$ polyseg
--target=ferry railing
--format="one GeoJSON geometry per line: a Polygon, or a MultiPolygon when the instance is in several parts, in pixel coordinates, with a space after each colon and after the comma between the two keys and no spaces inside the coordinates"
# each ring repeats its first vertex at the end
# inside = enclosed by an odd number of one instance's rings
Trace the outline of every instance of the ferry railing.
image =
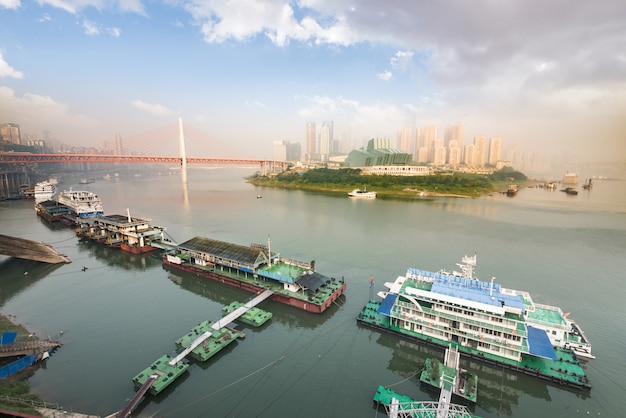
{"type": "MultiPolygon", "coordinates": [[[[424,313],[442,317],[448,319],[455,320],[472,325],[483,327],[485,327],[485,324],[489,324],[491,329],[509,334],[523,337],[526,336],[525,330],[518,326],[519,321],[516,321],[515,328],[504,327],[498,323],[488,320],[478,321],[462,314],[452,314],[445,311],[441,311],[428,308],[422,306],[424,313]]],[[[398,302],[396,306],[400,306],[410,308],[412,304],[404,302],[398,302]]],[[[435,321],[433,320],[429,321],[427,318],[423,318],[412,316],[412,318],[420,320],[426,323],[435,321]]]]}

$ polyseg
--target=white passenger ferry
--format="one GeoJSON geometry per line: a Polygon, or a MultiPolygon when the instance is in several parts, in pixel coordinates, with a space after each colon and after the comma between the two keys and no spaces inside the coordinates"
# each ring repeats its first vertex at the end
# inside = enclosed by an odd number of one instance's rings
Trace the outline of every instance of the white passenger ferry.
{"type": "Polygon", "coordinates": [[[34,187],[34,195],[36,203],[39,203],[47,200],[51,200],[57,193],[57,189],[56,184],[52,183],[48,181],[44,181],[37,183],[34,187]]]}
{"type": "Polygon", "coordinates": [[[71,190],[62,191],[57,198],[59,203],[69,207],[77,216],[83,218],[88,217],[99,216],[104,214],[102,203],[99,197],[95,194],[89,191],[78,191],[70,189],[71,190]]]}
{"type": "Polygon", "coordinates": [[[571,350],[581,357],[592,358],[591,345],[578,325],[558,307],[535,303],[528,292],[503,288],[492,280],[488,282],[477,280],[472,276],[477,261],[475,256],[462,258],[461,273],[433,272],[410,268],[405,276],[400,276],[392,283],[384,283],[390,291],[377,294],[382,297],[381,312],[390,316],[393,323],[412,332],[454,343],[477,351],[519,362],[524,354],[556,359],[553,346],[571,350]]]}

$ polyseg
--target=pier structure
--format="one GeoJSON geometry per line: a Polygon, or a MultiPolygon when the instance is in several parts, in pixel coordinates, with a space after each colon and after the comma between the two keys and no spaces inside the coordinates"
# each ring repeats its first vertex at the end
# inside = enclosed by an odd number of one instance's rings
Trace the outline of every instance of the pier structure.
{"type": "Polygon", "coordinates": [[[139,253],[148,252],[158,248],[152,244],[164,240],[165,227],[154,226],[150,223],[150,219],[146,219],[137,217],[131,217],[130,213],[127,209],[127,215],[104,215],[96,217],[86,218],[77,218],[76,234],[81,237],[87,238],[113,247],[119,247],[123,250],[133,253],[139,253]]]}
{"type": "Polygon", "coordinates": [[[251,300],[232,312],[226,315],[212,325],[211,326],[212,331],[207,331],[201,335],[195,340],[184,350],[170,361],[169,362],[170,365],[174,365],[182,360],[190,353],[199,346],[215,332],[220,330],[241,316],[250,309],[271,296],[274,292],[271,290],[266,290],[251,300]]]}
{"type": "MultiPolygon", "coordinates": [[[[146,369],[138,374],[133,380],[136,386],[136,391],[134,395],[127,403],[124,408],[113,415],[117,418],[127,418],[141,401],[147,392],[157,395],[188,369],[189,365],[186,361],[186,357],[192,353],[213,336],[223,330],[232,335],[243,335],[234,331],[227,326],[273,294],[272,290],[268,289],[260,293],[252,299],[215,322],[190,343],[178,354],[172,358],[168,355],[162,356],[146,369]]],[[[201,323],[195,330],[204,328],[201,323]]],[[[209,353],[206,359],[210,358],[215,353],[209,353]]],[[[218,348],[215,352],[228,345],[224,343],[223,347],[218,348]]],[[[177,344],[186,338],[184,337],[177,341],[177,344]]]]}

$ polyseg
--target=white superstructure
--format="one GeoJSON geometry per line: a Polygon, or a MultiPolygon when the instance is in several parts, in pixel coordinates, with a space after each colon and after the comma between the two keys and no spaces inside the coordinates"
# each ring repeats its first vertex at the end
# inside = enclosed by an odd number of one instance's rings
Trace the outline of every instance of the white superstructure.
{"type": "Polygon", "coordinates": [[[56,195],[57,191],[56,184],[51,183],[47,181],[43,181],[38,183],[34,186],[34,196],[37,203],[52,199],[56,195]]]}
{"type": "Polygon", "coordinates": [[[85,217],[90,217],[102,215],[104,214],[103,207],[100,198],[95,194],[89,191],[76,191],[71,189],[60,193],[58,197],[58,202],[63,205],[67,206],[75,212],[77,216],[84,218],[85,217]]]}

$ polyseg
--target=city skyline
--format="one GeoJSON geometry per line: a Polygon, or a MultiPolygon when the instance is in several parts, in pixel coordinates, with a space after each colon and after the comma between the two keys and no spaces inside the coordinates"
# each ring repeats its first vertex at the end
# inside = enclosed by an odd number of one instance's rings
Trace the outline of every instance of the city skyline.
{"type": "Polygon", "coordinates": [[[568,153],[591,160],[607,160],[626,153],[626,59],[624,51],[626,5],[612,0],[591,6],[581,0],[564,7],[557,4],[542,4],[539,18],[536,4],[448,3],[397,1],[382,8],[366,2],[357,6],[345,1],[241,1],[223,3],[189,1],[171,2],[117,2],[97,0],[30,1],[0,0],[0,114],[3,121],[21,124],[24,133],[42,137],[44,129],[66,144],[96,146],[119,135],[127,137],[174,122],[178,118],[252,156],[270,155],[273,141],[298,141],[306,151],[305,122],[334,120],[335,139],[347,130],[354,145],[375,137],[395,138],[399,130],[410,129],[412,138],[419,127],[434,124],[441,128],[459,123],[465,126],[465,143],[478,136],[499,137],[520,150],[548,154],[568,153]]]}

